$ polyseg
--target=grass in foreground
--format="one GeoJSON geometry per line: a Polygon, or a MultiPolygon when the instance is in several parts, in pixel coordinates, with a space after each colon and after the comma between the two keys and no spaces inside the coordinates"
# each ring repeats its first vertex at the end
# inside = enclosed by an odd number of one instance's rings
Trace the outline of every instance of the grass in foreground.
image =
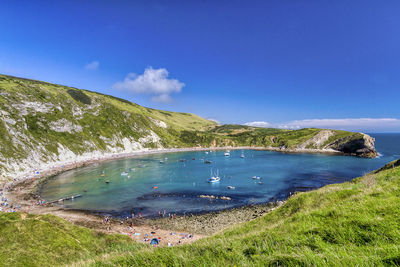
{"type": "Polygon", "coordinates": [[[0,213],[0,266],[54,266],[75,261],[79,259],[87,259],[113,251],[138,250],[143,247],[143,245],[133,242],[128,237],[120,235],[109,235],[91,230],[86,228],[76,226],[58,217],[51,215],[35,215],[20,213],[0,213]]]}
{"type": "Polygon", "coordinates": [[[18,263],[23,264],[51,265],[55,263],[69,263],[73,262],[77,265],[117,266],[169,266],[173,265],[198,266],[221,266],[228,265],[247,266],[252,265],[299,266],[379,266],[400,264],[400,166],[393,164],[377,173],[372,173],[347,183],[326,186],[318,190],[294,195],[281,207],[264,216],[250,222],[237,225],[218,234],[191,244],[179,247],[152,249],[148,247],[133,244],[118,236],[97,236],[93,231],[77,227],[53,216],[33,217],[23,220],[20,214],[1,214],[0,244],[3,248],[0,257],[0,262],[6,265],[18,263]]]}

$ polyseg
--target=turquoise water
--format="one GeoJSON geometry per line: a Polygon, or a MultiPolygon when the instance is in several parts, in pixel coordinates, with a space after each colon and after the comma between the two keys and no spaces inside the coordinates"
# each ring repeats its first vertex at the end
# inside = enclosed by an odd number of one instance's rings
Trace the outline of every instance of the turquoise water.
{"type": "Polygon", "coordinates": [[[376,140],[377,151],[382,154],[379,158],[367,159],[345,156],[338,156],[319,154],[289,154],[267,151],[244,150],[245,159],[240,157],[242,150],[232,150],[229,157],[224,156],[225,151],[203,152],[188,152],[157,154],[128,159],[121,159],[65,172],[48,181],[40,190],[41,197],[50,201],[73,195],[82,194],[82,197],[69,201],[64,201],[64,206],[71,209],[86,210],[118,216],[128,216],[133,212],[137,213],[141,212],[143,216],[157,216],[159,211],[178,214],[204,212],[255,203],[263,203],[287,198],[292,192],[310,190],[327,184],[344,182],[378,168],[390,161],[400,158],[400,134],[371,134],[376,140]],[[212,184],[207,182],[211,171],[219,171],[220,182],[212,184]],[[227,196],[232,200],[211,200],[198,197],[202,195],[227,196]],[[253,180],[252,176],[260,176],[261,180],[253,180]],[[205,160],[211,160],[212,164],[205,164],[205,160]],[[234,190],[228,189],[227,186],[235,186],[234,190]],[[121,172],[127,172],[127,176],[122,176],[121,172]],[[104,171],[104,177],[100,176],[104,171]]]}

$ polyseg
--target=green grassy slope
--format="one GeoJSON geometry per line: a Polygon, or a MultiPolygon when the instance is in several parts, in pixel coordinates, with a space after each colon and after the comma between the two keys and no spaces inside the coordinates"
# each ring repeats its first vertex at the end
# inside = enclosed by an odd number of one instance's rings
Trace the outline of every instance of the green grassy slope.
{"type": "Polygon", "coordinates": [[[385,169],[379,172],[370,174],[347,183],[330,185],[314,191],[295,194],[282,206],[264,216],[247,223],[234,226],[216,235],[198,241],[192,244],[179,247],[154,249],[129,243],[122,237],[96,236],[93,231],[79,228],[53,216],[31,216],[24,221],[19,214],[0,214],[0,246],[0,263],[6,266],[18,262],[26,264],[41,263],[48,266],[57,263],[74,262],[78,265],[117,266],[169,266],[174,265],[197,266],[256,266],[261,265],[284,266],[368,266],[400,265],[400,168],[398,162],[387,165],[385,169]],[[62,258],[58,253],[64,253],[62,258]]]}
{"type": "Polygon", "coordinates": [[[17,213],[0,213],[0,266],[53,266],[78,260],[89,259],[97,255],[103,255],[110,252],[138,250],[144,246],[133,242],[128,237],[119,235],[108,235],[81,227],[76,226],[60,218],[50,215],[33,215],[17,213]]]}
{"type": "Polygon", "coordinates": [[[180,141],[180,132],[184,130],[191,131],[198,131],[215,126],[216,123],[202,118],[193,114],[164,111],[146,108],[126,100],[89,91],[32,80],[0,75],[0,159],[0,171],[6,168],[5,161],[17,161],[31,157],[30,161],[45,161],[56,160],[60,153],[59,148],[62,146],[77,155],[87,152],[96,151],[106,152],[115,149],[125,150],[124,137],[130,142],[137,142],[145,148],[164,147],[181,147],[187,145],[180,141]],[[140,140],[152,135],[156,135],[159,140],[140,140]]]}

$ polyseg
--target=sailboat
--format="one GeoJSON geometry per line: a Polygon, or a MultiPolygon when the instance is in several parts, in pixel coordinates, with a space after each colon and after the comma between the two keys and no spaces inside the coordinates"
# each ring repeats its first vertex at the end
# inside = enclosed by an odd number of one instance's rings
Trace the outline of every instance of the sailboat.
{"type": "Polygon", "coordinates": [[[224,153],[224,156],[230,156],[230,152],[228,151],[224,153]]]}
{"type": "Polygon", "coordinates": [[[208,180],[209,183],[215,183],[220,181],[220,177],[219,176],[218,171],[217,169],[217,174],[215,175],[212,174],[212,170],[211,172],[211,176],[208,180]]]}
{"type": "Polygon", "coordinates": [[[241,158],[245,158],[245,156],[243,152],[243,150],[240,156],[241,158]]]}

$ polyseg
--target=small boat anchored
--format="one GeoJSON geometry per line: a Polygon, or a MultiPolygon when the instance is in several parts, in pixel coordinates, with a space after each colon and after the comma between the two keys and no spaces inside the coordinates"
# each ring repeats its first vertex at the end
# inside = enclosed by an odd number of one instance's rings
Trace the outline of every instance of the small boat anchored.
{"type": "Polygon", "coordinates": [[[220,181],[220,178],[218,174],[218,170],[217,169],[217,174],[215,175],[212,174],[212,170],[211,172],[211,176],[208,180],[209,183],[215,183],[220,181]]]}
{"type": "Polygon", "coordinates": [[[231,190],[235,190],[235,187],[233,186],[227,186],[227,188],[231,190]]]}
{"type": "Polygon", "coordinates": [[[127,172],[123,172],[122,171],[121,176],[128,176],[130,174],[127,172]]]}
{"type": "Polygon", "coordinates": [[[261,177],[259,176],[253,176],[252,179],[256,180],[260,180],[261,177]]]}
{"type": "Polygon", "coordinates": [[[242,152],[240,156],[241,158],[245,158],[245,156],[243,152],[242,152]]]}
{"type": "Polygon", "coordinates": [[[230,156],[230,151],[229,153],[228,151],[224,153],[224,156],[230,156]]]}

